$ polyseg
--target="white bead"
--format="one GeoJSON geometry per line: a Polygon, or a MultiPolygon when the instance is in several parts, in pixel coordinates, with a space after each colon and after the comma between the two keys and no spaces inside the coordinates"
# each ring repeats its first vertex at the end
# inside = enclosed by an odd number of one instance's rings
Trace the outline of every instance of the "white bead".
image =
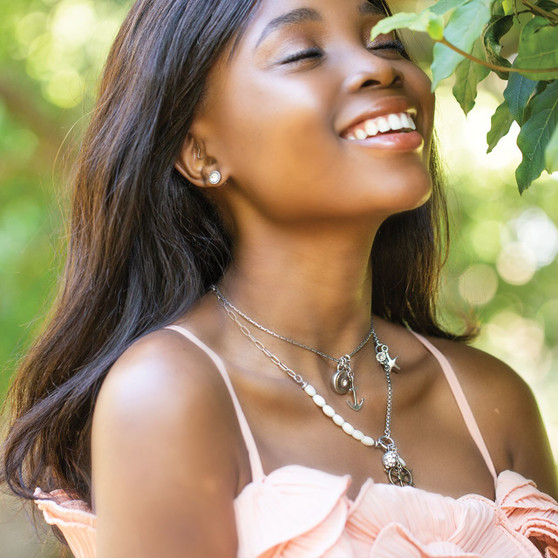
{"type": "Polygon", "coordinates": [[[325,415],[329,417],[333,417],[335,415],[335,411],[331,406],[327,405],[326,404],[323,408],[322,406],[322,410],[325,415]]]}
{"type": "Polygon", "coordinates": [[[350,423],[346,422],[344,422],[342,426],[343,431],[349,435],[352,435],[353,431],[354,433],[354,428],[350,423]]]}
{"type": "Polygon", "coordinates": [[[361,441],[362,444],[366,446],[373,446],[375,443],[374,439],[372,437],[368,436],[364,436],[361,441]]]}
{"type": "Polygon", "coordinates": [[[332,418],[333,422],[337,425],[339,426],[343,425],[344,421],[343,417],[342,417],[336,413],[332,418]]]}
{"type": "Polygon", "coordinates": [[[357,430],[353,430],[355,431],[352,434],[352,436],[355,440],[360,441],[363,439],[364,435],[361,431],[357,430]]]}
{"type": "Polygon", "coordinates": [[[313,400],[315,404],[319,407],[323,407],[325,404],[325,399],[321,396],[317,394],[313,396],[313,400]]]}
{"type": "Polygon", "coordinates": [[[312,397],[315,395],[316,395],[316,390],[312,385],[308,384],[304,389],[305,393],[312,397]]]}

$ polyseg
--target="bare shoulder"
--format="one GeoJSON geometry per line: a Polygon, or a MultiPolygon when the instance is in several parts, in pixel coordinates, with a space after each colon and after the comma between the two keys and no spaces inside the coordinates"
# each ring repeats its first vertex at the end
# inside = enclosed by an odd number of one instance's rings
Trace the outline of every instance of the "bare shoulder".
{"type": "Polygon", "coordinates": [[[489,354],[463,343],[434,338],[428,339],[446,356],[457,375],[496,465],[498,470],[511,469],[536,482],[539,489],[556,497],[557,493],[556,468],[548,439],[536,400],[530,388],[517,372],[500,360],[489,354]]]}
{"type": "Polygon", "coordinates": [[[226,387],[212,359],[201,349],[175,331],[161,329],[138,340],[121,356],[109,371],[101,387],[94,409],[92,433],[92,466],[94,506],[97,517],[98,556],[104,558],[157,556],[172,558],[180,556],[235,556],[236,540],[233,502],[238,480],[238,440],[234,408],[226,387]],[[210,537],[216,523],[220,525],[220,537],[210,537]]]}

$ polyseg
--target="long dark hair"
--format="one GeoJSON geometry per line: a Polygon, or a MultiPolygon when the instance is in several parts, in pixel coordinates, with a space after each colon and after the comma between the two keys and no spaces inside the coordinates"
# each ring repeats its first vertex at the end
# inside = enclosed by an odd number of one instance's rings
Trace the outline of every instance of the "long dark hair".
{"type": "MultiPolygon", "coordinates": [[[[177,319],[222,276],[231,259],[232,242],[213,203],[173,168],[203,93],[208,72],[233,39],[241,33],[259,1],[253,0],[139,0],[130,11],[113,45],[102,78],[98,102],[80,152],[74,184],[69,251],[60,293],[45,327],[23,361],[8,394],[11,415],[3,451],[0,481],[19,497],[30,500],[36,485],[47,491],[62,487],[91,505],[91,423],[96,397],[109,367],[137,338],[177,319]]],[[[381,227],[372,251],[374,313],[425,334],[455,339],[438,324],[435,310],[439,276],[447,237],[447,216],[437,157],[433,147],[431,161],[434,194],[424,207],[389,218],[381,227]]]]}

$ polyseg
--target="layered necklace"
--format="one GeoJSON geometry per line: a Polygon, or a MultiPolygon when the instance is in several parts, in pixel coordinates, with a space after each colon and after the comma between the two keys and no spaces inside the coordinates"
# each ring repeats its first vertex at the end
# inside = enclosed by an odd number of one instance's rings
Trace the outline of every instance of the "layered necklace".
{"type": "Polygon", "coordinates": [[[391,434],[391,422],[393,395],[391,376],[392,369],[400,367],[395,363],[398,357],[392,358],[387,345],[380,343],[371,320],[370,330],[365,338],[352,352],[338,358],[333,357],[313,348],[276,333],[261,325],[234,306],[221,292],[215,284],[211,289],[231,320],[236,324],[247,338],[277,366],[291,378],[326,416],[347,435],[365,446],[383,450],[382,463],[390,484],[403,486],[408,485],[413,486],[413,479],[411,471],[399,453],[391,434]],[[279,358],[265,347],[261,341],[254,337],[250,330],[240,321],[239,317],[272,336],[336,362],[337,368],[331,379],[332,389],[339,394],[351,392],[353,400],[346,401],[350,408],[356,411],[360,410],[364,402],[364,398],[358,400],[354,380],[354,373],[351,366],[351,357],[363,348],[370,339],[374,338],[376,359],[384,370],[387,386],[387,398],[384,434],[376,439],[357,429],[333,409],[311,384],[305,381],[303,377],[284,364],[279,358]]]}

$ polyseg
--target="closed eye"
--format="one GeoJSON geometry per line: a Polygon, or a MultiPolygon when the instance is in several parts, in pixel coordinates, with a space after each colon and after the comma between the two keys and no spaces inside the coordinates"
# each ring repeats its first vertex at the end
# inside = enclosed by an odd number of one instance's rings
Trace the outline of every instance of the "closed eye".
{"type": "Polygon", "coordinates": [[[315,47],[311,47],[313,48],[306,49],[290,55],[281,61],[281,64],[285,64],[297,62],[307,59],[320,58],[323,54],[320,48],[315,47]]]}
{"type": "Polygon", "coordinates": [[[393,40],[374,43],[369,44],[367,48],[370,50],[392,50],[405,57],[408,57],[404,46],[402,42],[395,39],[393,40]]]}

